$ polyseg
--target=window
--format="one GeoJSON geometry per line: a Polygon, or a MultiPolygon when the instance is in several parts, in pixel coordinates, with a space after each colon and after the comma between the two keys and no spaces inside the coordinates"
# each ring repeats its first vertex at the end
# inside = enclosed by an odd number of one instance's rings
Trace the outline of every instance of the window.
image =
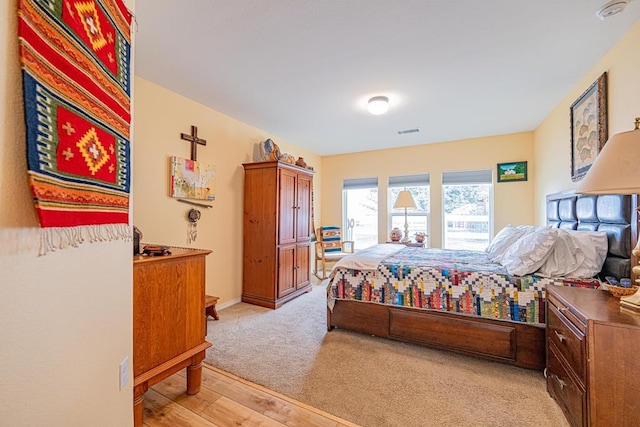
{"type": "Polygon", "coordinates": [[[443,173],[443,197],[444,241],[443,248],[451,249],[483,250],[488,246],[492,232],[492,170],[477,170],[475,171],[449,172],[443,173]]]}
{"type": "Polygon", "coordinates": [[[366,178],[362,179],[345,179],[343,182],[343,240],[353,240],[355,249],[362,249],[374,245],[378,243],[378,183],[377,178],[366,178]]]}
{"type": "Polygon", "coordinates": [[[388,190],[389,217],[388,222],[388,236],[393,228],[397,227],[404,232],[405,220],[405,213],[404,209],[392,209],[400,191],[405,189],[411,192],[417,208],[415,209],[407,209],[408,236],[413,242],[416,232],[422,232],[428,235],[429,229],[429,213],[430,199],[429,174],[420,175],[400,176],[389,177],[388,190]]]}

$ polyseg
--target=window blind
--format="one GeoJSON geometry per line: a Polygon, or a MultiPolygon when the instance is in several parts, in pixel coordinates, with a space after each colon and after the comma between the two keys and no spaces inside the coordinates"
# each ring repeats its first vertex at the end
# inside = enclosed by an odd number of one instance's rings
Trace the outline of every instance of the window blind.
{"type": "Polygon", "coordinates": [[[452,184],[491,184],[492,182],[493,170],[470,170],[468,171],[444,172],[442,176],[442,181],[443,185],[452,184]]]}
{"type": "Polygon", "coordinates": [[[419,174],[417,175],[395,176],[389,177],[388,188],[406,187],[423,186],[429,185],[430,181],[430,177],[429,174],[419,174]]]}
{"type": "Polygon", "coordinates": [[[357,189],[374,188],[378,188],[378,181],[377,177],[373,178],[367,178],[345,179],[343,181],[343,189],[357,189]]]}

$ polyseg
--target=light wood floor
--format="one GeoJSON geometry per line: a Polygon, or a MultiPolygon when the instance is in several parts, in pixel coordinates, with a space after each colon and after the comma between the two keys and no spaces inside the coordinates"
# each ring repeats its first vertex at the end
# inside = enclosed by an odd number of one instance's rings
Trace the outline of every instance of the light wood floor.
{"type": "Polygon", "coordinates": [[[168,378],[149,389],[145,395],[144,404],[144,427],[195,427],[260,426],[289,426],[358,427],[356,425],[250,382],[203,363],[202,389],[197,395],[186,395],[186,378],[184,370],[168,378]]]}

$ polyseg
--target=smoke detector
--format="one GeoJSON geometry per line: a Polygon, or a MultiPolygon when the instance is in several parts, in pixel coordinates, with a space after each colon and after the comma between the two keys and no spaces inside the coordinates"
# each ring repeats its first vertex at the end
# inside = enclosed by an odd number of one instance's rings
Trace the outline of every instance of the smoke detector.
{"type": "Polygon", "coordinates": [[[610,0],[603,5],[595,14],[602,20],[604,20],[623,11],[629,2],[631,0],[610,0]]]}

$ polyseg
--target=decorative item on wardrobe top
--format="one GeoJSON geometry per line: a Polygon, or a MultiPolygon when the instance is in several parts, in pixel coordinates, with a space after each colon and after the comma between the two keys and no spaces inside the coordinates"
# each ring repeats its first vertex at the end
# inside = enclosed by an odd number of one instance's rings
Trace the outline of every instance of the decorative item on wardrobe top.
{"type": "Polygon", "coordinates": [[[272,140],[268,138],[262,142],[256,144],[254,148],[253,159],[256,162],[279,161],[313,171],[315,169],[306,163],[303,157],[298,157],[297,159],[291,154],[281,152],[279,146],[272,140]]]}

